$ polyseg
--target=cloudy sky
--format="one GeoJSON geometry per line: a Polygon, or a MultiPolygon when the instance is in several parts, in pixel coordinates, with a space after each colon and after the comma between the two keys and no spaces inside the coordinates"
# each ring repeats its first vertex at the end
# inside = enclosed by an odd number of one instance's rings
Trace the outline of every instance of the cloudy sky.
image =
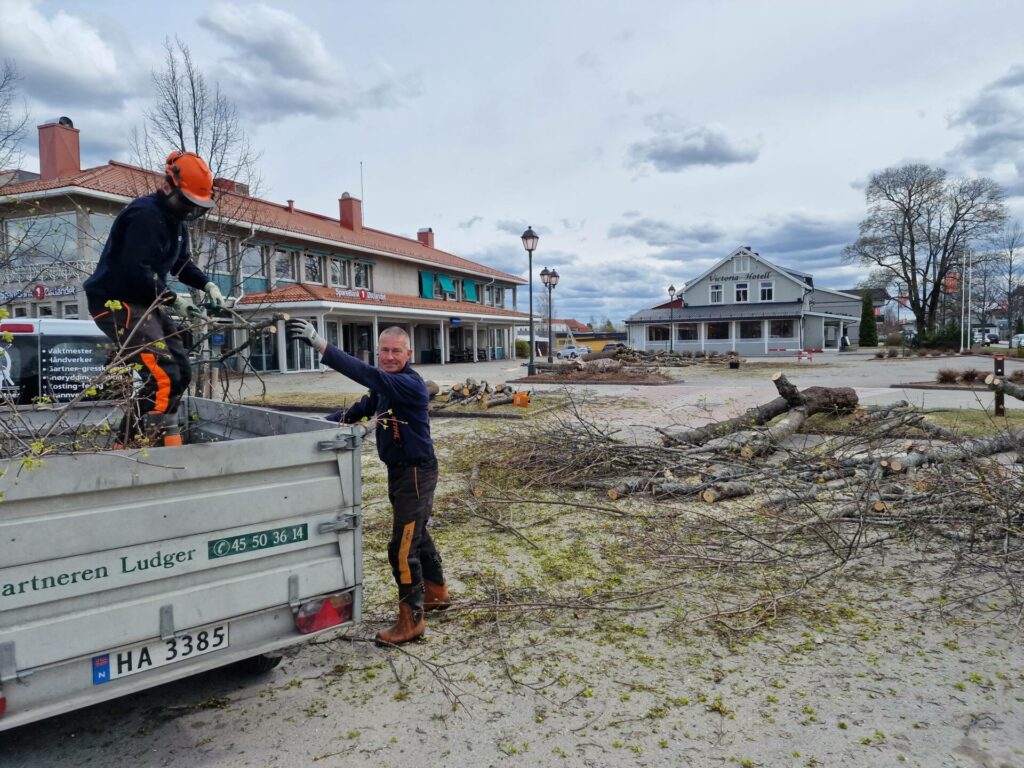
{"type": "MultiPolygon", "coordinates": [[[[541,235],[534,268],[555,267],[563,278],[555,293],[556,316],[619,320],[664,298],[668,284],[682,285],[739,245],[749,245],[771,261],[813,273],[821,286],[850,287],[862,273],[839,258],[864,214],[863,183],[874,171],[911,161],[940,165],[953,174],[988,175],[1006,186],[1012,213],[1024,215],[1024,46],[1024,3],[1009,0],[837,1],[569,0],[432,0],[176,1],[0,0],[0,55],[15,59],[33,123],[68,114],[80,129],[86,166],[129,157],[127,137],[152,99],[151,72],[160,65],[164,37],[178,35],[202,69],[235,102],[262,157],[263,197],[333,216],[342,191],[359,196],[361,161],[366,225],[414,237],[419,227],[433,226],[438,247],[526,277],[527,267],[519,236],[528,224],[541,235]]],[[[34,137],[29,137],[24,167],[37,168],[34,137]]]]}

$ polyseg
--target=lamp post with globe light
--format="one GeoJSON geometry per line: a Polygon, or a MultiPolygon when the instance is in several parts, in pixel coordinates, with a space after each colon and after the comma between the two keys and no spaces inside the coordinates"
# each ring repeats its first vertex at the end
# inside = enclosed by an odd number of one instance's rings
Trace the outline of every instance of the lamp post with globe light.
{"type": "Polygon", "coordinates": [[[545,267],[540,274],[541,281],[546,286],[548,293],[548,364],[553,363],[553,343],[552,320],[552,297],[551,292],[558,284],[560,277],[556,270],[549,270],[545,267]]]}
{"type": "Polygon", "coordinates": [[[537,246],[539,238],[529,225],[527,229],[521,236],[524,248],[528,254],[529,282],[529,341],[530,345],[528,366],[527,371],[528,376],[534,376],[536,373],[534,358],[535,344],[534,327],[533,304],[532,281],[532,255],[537,246]]]}

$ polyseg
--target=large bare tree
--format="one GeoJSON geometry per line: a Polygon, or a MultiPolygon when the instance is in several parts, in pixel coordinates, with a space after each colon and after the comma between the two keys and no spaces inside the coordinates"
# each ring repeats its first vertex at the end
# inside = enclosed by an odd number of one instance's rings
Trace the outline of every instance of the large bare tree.
{"type": "Polygon", "coordinates": [[[963,261],[971,245],[988,237],[1000,227],[1006,218],[1003,189],[987,178],[968,178],[948,179],[945,170],[921,164],[911,164],[887,169],[872,176],[865,191],[868,215],[860,224],[860,238],[844,250],[845,259],[866,265],[875,276],[890,285],[898,281],[906,287],[907,300],[920,334],[936,326],[947,275],[962,270],[963,261]]]}
{"type": "Polygon", "coordinates": [[[214,215],[199,220],[192,225],[193,260],[207,270],[237,275],[237,261],[244,243],[234,249],[227,247],[227,235],[243,223],[250,225],[254,222],[252,195],[258,191],[260,153],[255,149],[236,107],[216,82],[210,82],[194,59],[188,46],[178,38],[164,42],[165,55],[162,69],[153,72],[154,104],[144,112],[144,124],[131,132],[130,143],[133,160],[145,168],[161,169],[168,154],[175,149],[195,152],[207,161],[222,190],[232,189],[243,194],[233,195],[222,194],[214,215]]]}

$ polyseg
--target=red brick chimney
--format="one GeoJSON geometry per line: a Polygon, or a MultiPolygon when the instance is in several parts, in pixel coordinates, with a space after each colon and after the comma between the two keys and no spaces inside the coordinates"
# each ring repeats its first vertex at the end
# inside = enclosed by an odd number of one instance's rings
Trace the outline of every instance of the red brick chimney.
{"type": "Polygon", "coordinates": [[[342,226],[355,232],[361,232],[363,227],[361,201],[345,192],[339,200],[340,214],[340,222],[342,226]]]}
{"type": "Polygon", "coordinates": [[[81,170],[79,130],[74,128],[72,121],[66,117],[62,117],[55,121],[38,126],[40,169],[40,180],[46,180],[77,175],[81,170]]]}
{"type": "Polygon", "coordinates": [[[434,245],[434,234],[432,228],[420,228],[417,233],[417,240],[422,244],[433,249],[434,245]]]}

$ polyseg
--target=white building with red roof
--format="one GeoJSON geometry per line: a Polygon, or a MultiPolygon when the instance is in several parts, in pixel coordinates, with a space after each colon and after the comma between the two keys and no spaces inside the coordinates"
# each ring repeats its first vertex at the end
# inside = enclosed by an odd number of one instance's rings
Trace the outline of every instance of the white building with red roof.
{"type": "MultiPolygon", "coordinates": [[[[408,330],[417,363],[514,358],[514,327],[528,316],[516,311],[519,289],[527,280],[436,248],[432,228],[421,228],[413,239],[364,226],[361,200],[343,193],[337,217],[299,210],[291,200],[282,205],[250,195],[245,185],[217,178],[217,208],[193,231],[193,258],[227,294],[240,297],[235,309],[256,321],[278,312],[313,320],[329,342],[373,362],[378,331],[393,324],[408,330]]],[[[80,285],[93,271],[114,217],[132,198],[155,191],[163,180],[162,174],[114,161],[89,169],[80,169],[79,131],[65,118],[39,127],[40,172],[0,171],[0,256],[0,303],[15,317],[84,317],[86,302],[80,285]]],[[[284,332],[247,339],[236,329],[233,338],[219,339],[227,347],[248,341],[246,362],[257,370],[287,372],[318,369],[318,362],[306,347],[286,341],[284,332]]]]}

